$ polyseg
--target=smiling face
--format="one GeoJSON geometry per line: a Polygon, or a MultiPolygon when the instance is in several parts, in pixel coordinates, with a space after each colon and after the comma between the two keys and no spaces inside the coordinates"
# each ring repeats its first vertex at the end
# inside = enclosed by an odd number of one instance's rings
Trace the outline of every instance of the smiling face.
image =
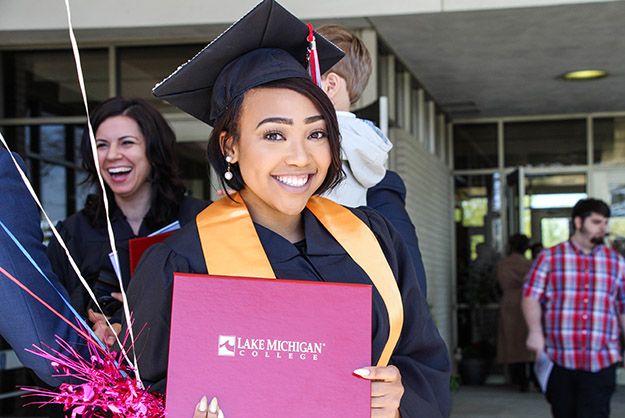
{"type": "Polygon", "coordinates": [[[280,222],[288,218],[301,220],[301,214],[309,199],[324,181],[331,162],[331,153],[326,128],[326,122],[317,107],[306,96],[286,88],[258,88],[247,92],[242,105],[239,123],[239,138],[236,142],[222,134],[226,154],[233,156],[233,163],[238,163],[244,185],[241,194],[254,220],[270,228],[272,224],[280,222]]]}
{"type": "Polygon", "coordinates": [[[99,164],[103,179],[111,189],[117,199],[131,200],[141,195],[150,194],[151,190],[150,184],[147,180],[152,170],[146,154],[146,140],[136,121],[130,117],[119,115],[107,119],[99,125],[95,134],[99,164]]]}

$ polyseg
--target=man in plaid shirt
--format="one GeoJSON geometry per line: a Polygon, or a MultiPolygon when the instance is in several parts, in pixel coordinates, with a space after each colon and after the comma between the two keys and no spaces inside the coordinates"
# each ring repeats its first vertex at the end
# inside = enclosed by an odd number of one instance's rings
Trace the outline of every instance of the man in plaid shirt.
{"type": "Polygon", "coordinates": [[[610,213],[609,207],[601,200],[585,199],[578,202],[573,209],[572,214],[575,231],[569,240],[541,252],[527,275],[524,287],[522,305],[529,332],[526,346],[539,355],[544,350],[554,362],[546,393],[554,417],[609,417],[610,400],[615,388],[616,363],[620,360],[619,326],[625,330],[625,260],[615,251],[603,245],[610,213]]]}

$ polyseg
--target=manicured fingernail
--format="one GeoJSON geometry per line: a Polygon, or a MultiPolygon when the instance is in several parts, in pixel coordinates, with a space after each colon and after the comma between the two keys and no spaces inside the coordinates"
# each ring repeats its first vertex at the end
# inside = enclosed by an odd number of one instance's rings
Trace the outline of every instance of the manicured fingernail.
{"type": "Polygon", "coordinates": [[[209,405],[209,412],[213,413],[213,414],[217,412],[218,403],[216,397],[213,397],[209,405]]]}
{"type": "Polygon", "coordinates": [[[206,411],[208,406],[207,403],[208,403],[207,400],[206,396],[203,396],[201,400],[198,405],[198,408],[200,412],[204,412],[206,411]]]}
{"type": "Polygon", "coordinates": [[[366,377],[370,375],[371,373],[369,369],[366,369],[363,368],[355,370],[352,372],[357,375],[362,377],[366,377]]]}
{"type": "Polygon", "coordinates": [[[222,411],[220,409],[218,413],[218,418],[224,418],[224,415],[222,411]]]}

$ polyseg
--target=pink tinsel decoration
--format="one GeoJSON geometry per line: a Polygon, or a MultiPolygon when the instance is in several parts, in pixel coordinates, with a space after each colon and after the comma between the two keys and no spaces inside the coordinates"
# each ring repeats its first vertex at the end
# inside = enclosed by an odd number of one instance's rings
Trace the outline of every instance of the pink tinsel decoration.
{"type": "Polygon", "coordinates": [[[81,417],[86,418],[109,417],[119,418],[164,417],[167,413],[164,407],[164,395],[151,393],[144,389],[139,381],[130,377],[132,369],[122,364],[116,364],[116,353],[101,348],[91,341],[87,340],[91,357],[88,362],[76,350],[63,340],[57,337],[57,342],[68,354],[62,353],[47,346],[49,352],[34,345],[36,350],[27,350],[49,360],[60,376],[71,377],[74,381],[85,383],[72,384],[64,383],[58,388],[58,392],[38,388],[26,387],[21,389],[32,393],[23,396],[41,396],[50,399],[45,401],[33,402],[35,404],[63,404],[64,411],[71,411],[71,418],[81,417]]]}

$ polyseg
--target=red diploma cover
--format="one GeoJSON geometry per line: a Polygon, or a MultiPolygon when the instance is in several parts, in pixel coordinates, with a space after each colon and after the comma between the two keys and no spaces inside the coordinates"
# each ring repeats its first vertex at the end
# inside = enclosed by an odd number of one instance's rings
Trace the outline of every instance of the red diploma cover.
{"type": "Polygon", "coordinates": [[[130,272],[132,275],[140,259],[143,254],[148,248],[154,244],[162,242],[166,238],[176,231],[172,231],[152,236],[149,236],[131,239],[129,241],[130,272]]]}
{"type": "Polygon", "coordinates": [[[355,369],[371,365],[371,285],[344,284],[270,279],[238,278],[175,273],[174,282],[166,405],[169,416],[179,418],[191,417],[198,401],[206,394],[209,401],[214,395],[227,418],[322,417],[327,418],[370,417],[370,382],[351,374],[355,369]]]}

